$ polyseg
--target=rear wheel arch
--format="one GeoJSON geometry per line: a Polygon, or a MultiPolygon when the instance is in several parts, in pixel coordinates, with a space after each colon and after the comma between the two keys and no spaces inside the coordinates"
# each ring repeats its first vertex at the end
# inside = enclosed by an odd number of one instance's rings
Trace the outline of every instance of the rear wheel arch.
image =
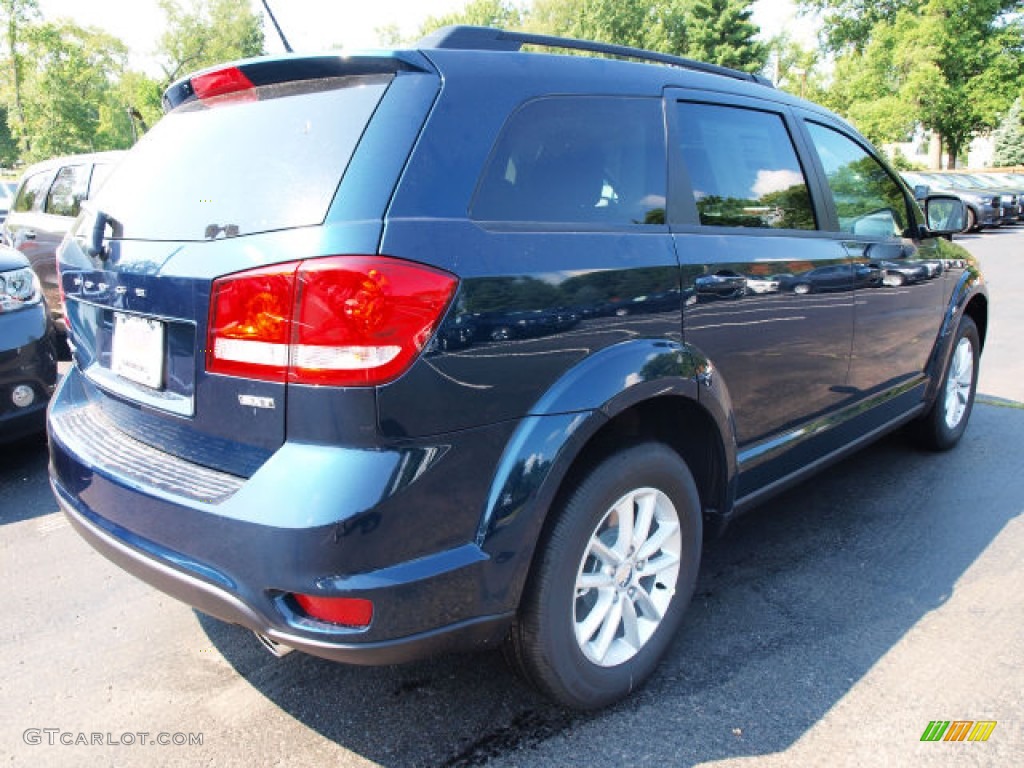
{"type": "Polygon", "coordinates": [[[559,480],[558,489],[546,512],[546,521],[549,525],[551,515],[593,467],[624,448],[646,442],[658,442],[669,446],[686,464],[694,478],[705,515],[726,510],[729,504],[730,462],[726,452],[726,444],[713,417],[700,403],[684,396],[662,396],[641,401],[617,413],[593,434],[576,454],[564,475],[559,480]]]}

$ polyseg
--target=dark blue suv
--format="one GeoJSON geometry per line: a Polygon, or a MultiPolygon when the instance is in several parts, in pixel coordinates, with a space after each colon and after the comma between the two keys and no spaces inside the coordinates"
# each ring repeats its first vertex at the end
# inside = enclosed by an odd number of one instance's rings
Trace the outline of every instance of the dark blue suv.
{"type": "Polygon", "coordinates": [[[123,160],[62,245],[59,264],[75,361],[51,405],[52,485],[64,510],[87,541],[127,570],[209,614],[251,628],[276,652],[292,649],[356,664],[388,664],[448,650],[503,646],[513,664],[545,693],[573,707],[598,707],[623,697],[654,669],[683,617],[697,577],[703,537],[746,509],[891,429],[907,423],[933,448],[950,448],[967,427],[988,316],[984,281],[966,253],[943,236],[963,228],[963,206],[955,197],[933,196],[919,204],[863,138],[836,116],[740,72],[631,49],[475,28],[452,28],[398,53],[249,60],[202,72],[168,88],[165,117],[123,160]],[[929,264],[928,278],[902,286],[857,278],[882,263],[929,264]],[[523,43],[569,47],[657,62],[519,52],[523,43]],[[791,290],[802,278],[827,268],[834,276],[825,292],[791,290]]]}

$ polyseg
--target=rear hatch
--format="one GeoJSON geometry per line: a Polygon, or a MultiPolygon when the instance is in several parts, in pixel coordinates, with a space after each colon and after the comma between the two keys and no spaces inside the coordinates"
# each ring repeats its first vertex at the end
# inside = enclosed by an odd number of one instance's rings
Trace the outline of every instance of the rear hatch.
{"type": "MultiPolygon", "coordinates": [[[[223,472],[249,477],[285,438],[287,376],[272,365],[279,352],[272,344],[250,344],[245,354],[267,363],[252,376],[244,365],[232,365],[231,338],[217,362],[208,343],[212,295],[219,295],[222,313],[232,300],[230,275],[261,270],[286,274],[310,258],[376,253],[384,208],[417,131],[404,104],[405,127],[390,132],[387,162],[359,158],[359,153],[381,153],[381,140],[365,140],[371,121],[388,119],[387,98],[402,99],[410,87],[402,80],[420,79],[415,91],[436,93],[436,80],[413,54],[397,56],[285,58],[244,62],[194,76],[173,85],[165,96],[166,115],[125,158],[77,221],[58,256],[76,367],[85,379],[80,388],[96,435],[108,433],[111,425],[140,443],[223,472]],[[377,163],[379,174],[370,178],[358,169],[377,163]]],[[[262,317],[274,319],[273,295],[263,296],[250,280],[249,302],[264,302],[262,317]]],[[[421,97],[420,124],[430,102],[421,97]]]]}

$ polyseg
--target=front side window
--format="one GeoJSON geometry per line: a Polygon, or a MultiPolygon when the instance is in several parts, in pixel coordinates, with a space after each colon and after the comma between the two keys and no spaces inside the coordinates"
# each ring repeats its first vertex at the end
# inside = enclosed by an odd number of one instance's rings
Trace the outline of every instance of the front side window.
{"type": "Polygon", "coordinates": [[[87,197],[90,169],[90,165],[77,165],[61,167],[51,187],[45,205],[45,210],[48,214],[73,217],[78,215],[81,203],[87,197]]]}
{"type": "Polygon", "coordinates": [[[877,160],[856,142],[835,130],[809,121],[808,128],[814,146],[821,161],[836,207],[840,231],[850,234],[874,237],[900,237],[908,228],[907,202],[901,187],[877,160]]]}
{"type": "Polygon", "coordinates": [[[602,225],[665,224],[666,168],[662,102],[656,99],[600,97],[550,97],[526,103],[509,119],[481,177],[470,211],[471,218],[484,221],[574,223],[590,223],[602,225]]]}
{"type": "Polygon", "coordinates": [[[813,230],[817,227],[807,183],[791,139],[781,115],[749,109],[679,101],[681,155],[690,179],[701,225],[711,226],[768,228],[813,230]]]}

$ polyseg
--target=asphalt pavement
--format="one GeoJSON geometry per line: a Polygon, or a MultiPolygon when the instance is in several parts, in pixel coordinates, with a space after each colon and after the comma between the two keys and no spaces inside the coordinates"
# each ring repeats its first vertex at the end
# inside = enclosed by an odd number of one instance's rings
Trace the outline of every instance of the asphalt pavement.
{"type": "Polygon", "coordinates": [[[891,436],[749,514],[706,548],[700,581],[686,623],[654,678],[626,702],[603,712],[581,715],[552,706],[518,681],[495,653],[481,653],[388,668],[349,668],[296,653],[275,660],[246,632],[197,613],[130,577],[91,550],[60,515],[47,485],[42,441],[0,450],[0,587],[7,618],[0,627],[0,765],[237,766],[691,766],[1023,765],[1024,759],[1024,369],[1018,332],[1024,324],[1024,227],[959,239],[983,260],[993,304],[976,409],[959,448],[939,455],[918,451],[901,435],[891,436]],[[987,742],[922,742],[931,721],[995,721],[987,742]]]}

